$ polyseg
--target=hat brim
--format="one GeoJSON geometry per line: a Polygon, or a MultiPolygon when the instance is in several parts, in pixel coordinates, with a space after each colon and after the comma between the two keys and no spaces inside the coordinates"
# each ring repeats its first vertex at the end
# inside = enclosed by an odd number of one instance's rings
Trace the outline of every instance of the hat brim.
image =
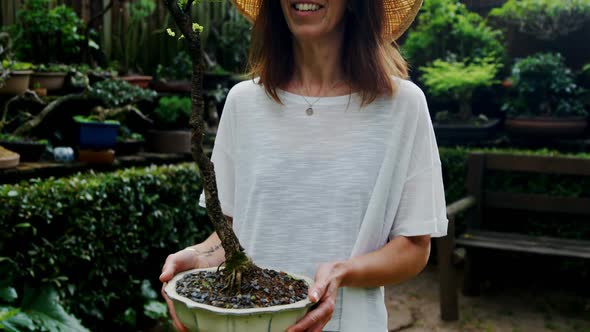
{"type": "MultiPolygon", "coordinates": [[[[396,41],[408,29],[416,17],[424,0],[384,0],[384,5],[385,15],[384,40],[389,41],[396,41]]],[[[239,12],[252,23],[254,22],[259,12],[261,3],[262,0],[231,0],[239,12]]]]}

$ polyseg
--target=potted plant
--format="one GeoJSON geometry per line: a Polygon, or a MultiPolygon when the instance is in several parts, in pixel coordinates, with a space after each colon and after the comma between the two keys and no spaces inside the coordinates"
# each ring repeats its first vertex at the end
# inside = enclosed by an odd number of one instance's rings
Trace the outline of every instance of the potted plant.
{"type": "Polygon", "coordinates": [[[189,93],[191,88],[190,82],[191,72],[191,61],[189,56],[186,52],[182,51],[174,56],[170,65],[166,66],[159,64],[156,70],[156,74],[154,82],[152,84],[153,89],[159,92],[182,92],[189,93]]]}
{"type": "Polygon", "coordinates": [[[191,152],[191,132],[188,126],[189,119],[192,111],[192,103],[189,97],[170,96],[172,97],[161,97],[152,117],[154,121],[155,129],[148,131],[146,145],[150,151],[161,153],[180,153],[187,154],[191,152]]]}
{"type": "Polygon", "coordinates": [[[42,64],[34,67],[34,72],[31,77],[31,87],[33,88],[37,87],[46,89],[48,91],[54,91],[59,90],[63,87],[65,80],[69,70],[68,66],[61,64],[42,64]]]}
{"type": "Polygon", "coordinates": [[[133,155],[139,153],[142,149],[145,141],[144,136],[136,132],[131,131],[127,125],[121,124],[117,137],[117,141],[115,149],[118,155],[133,155]]]}
{"type": "Polygon", "coordinates": [[[148,120],[135,105],[142,100],[152,100],[156,94],[154,91],[143,89],[132,85],[124,81],[118,80],[103,80],[91,86],[88,94],[91,99],[98,100],[101,105],[93,108],[88,116],[77,115],[73,118],[80,126],[79,144],[81,149],[114,149],[117,143],[118,132],[121,122],[115,119],[124,114],[130,113],[134,113],[138,115],[142,118],[148,120]]]}
{"type": "Polygon", "coordinates": [[[7,149],[14,151],[20,155],[20,161],[35,162],[40,160],[49,142],[44,139],[38,139],[31,135],[31,131],[40,124],[45,114],[48,113],[46,104],[33,93],[29,91],[23,94],[15,96],[6,102],[0,116],[0,145],[7,149]],[[41,111],[35,114],[29,110],[17,110],[15,113],[12,105],[22,101],[44,107],[41,111]]]}
{"type": "Polygon", "coordinates": [[[12,28],[15,36],[19,36],[19,41],[14,46],[17,58],[37,63],[75,63],[79,61],[82,43],[87,42],[82,33],[86,26],[73,9],[63,4],[56,6],[51,5],[55,2],[51,0],[26,0],[17,13],[16,23],[12,28]]]}
{"type": "Polygon", "coordinates": [[[505,127],[509,134],[517,136],[527,136],[551,138],[570,138],[582,135],[587,125],[588,112],[584,108],[583,98],[584,90],[578,86],[571,70],[567,68],[560,53],[539,53],[517,61],[512,70],[512,74],[509,80],[509,99],[503,104],[502,109],[507,112],[505,127]]]}
{"type": "Polygon", "coordinates": [[[223,268],[202,269],[175,276],[164,290],[174,303],[176,311],[181,322],[194,331],[200,330],[221,332],[232,330],[247,331],[269,329],[272,321],[272,331],[283,331],[303,316],[312,304],[307,297],[307,291],[312,281],[296,276],[263,269],[255,265],[247,255],[221,210],[216,186],[214,166],[204,152],[202,144],[204,127],[203,111],[204,103],[202,91],[203,85],[203,67],[200,34],[203,28],[193,21],[192,12],[193,1],[173,0],[163,0],[186,42],[193,64],[192,90],[191,88],[192,113],[190,125],[193,129],[192,140],[192,153],[202,176],[208,214],[221,240],[226,259],[223,268]],[[256,297],[241,296],[241,286],[250,287],[255,284],[261,285],[267,283],[272,286],[273,292],[268,292],[268,296],[276,294],[289,294],[296,289],[292,303],[287,305],[276,305],[281,303],[280,298],[273,301],[260,302],[260,306],[268,306],[264,311],[251,308],[256,297]],[[207,303],[209,297],[197,296],[204,293],[218,296],[224,293],[228,299],[207,303]],[[232,305],[228,308],[231,299],[235,299],[237,308],[232,305]],[[292,285],[294,281],[298,284],[296,288],[292,285]]]}
{"type": "Polygon", "coordinates": [[[120,22],[123,27],[124,38],[120,39],[120,61],[122,68],[122,73],[126,73],[120,78],[134,85],[147,89],[153,78],[152,76],[142,75],[143,70],[138,65],[144,51],[143,47],[148,37],[151,32],[148,28],[147,19],[156,10],[156,3],[152,0],[138,0],[125,3],[127,15],[125,19],[120,22]]]}
{"type": "Polygon", "coordinates": [[[495,128],[499,126],[499,119],[489,119],[482,114],[474,115],[472,109],[473,92],[479,88],[489,87],[499,82],[495,77],[501,65],[490,58],[485,58],[468,64],[463,61],[454,60],[448,61],[436,60],[430,65],[419,68],[422,73],[423,82],[427,89],[428,93],[436,97],[454,100],[456,106],[452,111],[440,110],[436,114],[434,125],[435,132],[438,140],[444,143],[464,143],[475,142],[491,138],[495,128]]]}
{"type": "Polygon", "coordinates": [[[1,73],[0,82],[0,94],[16,95],[24,92],[28,89],[30,82],[30,77],[33,72],[32,70],[33,66],[32,63],[15,61],[3,60],[0,69],[1,73]]]}

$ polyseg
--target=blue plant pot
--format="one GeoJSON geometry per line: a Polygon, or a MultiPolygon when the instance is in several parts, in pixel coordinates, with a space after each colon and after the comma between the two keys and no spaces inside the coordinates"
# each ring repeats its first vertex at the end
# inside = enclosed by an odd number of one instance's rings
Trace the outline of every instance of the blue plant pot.
{"type": "Polygon", "coordinates": [[[88,122],[84,123],[79,123],[80,127],[79,145],[81,149],[109,149],[115,147],[118,129],[120,125],[118,124],[114,124],[95,122],[88,122]]]}

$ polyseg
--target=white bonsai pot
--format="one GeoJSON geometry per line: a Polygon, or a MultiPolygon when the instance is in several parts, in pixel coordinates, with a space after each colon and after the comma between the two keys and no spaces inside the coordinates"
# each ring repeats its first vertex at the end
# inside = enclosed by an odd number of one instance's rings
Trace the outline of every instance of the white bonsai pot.
{"type": "MultiPolygon", "coordinates": [[[[164,290],[173,303],[178,318],[189,331],[194,332],[267,332],[283,332],[306,314],[309,309],[313,304],[308,298],[288,305],[280,305],[263,308],[241,309],[226,309],[204,304],[198,303],[176,293],[176,283],[186,274],[201,271],[217,271],[216,267],[203,269],[194,269],[177,274],[166,286],[164,290]]],[[[310,288],[313,284],[313,279],[288,273],[292,278],[304,280],[310,288]]]]}

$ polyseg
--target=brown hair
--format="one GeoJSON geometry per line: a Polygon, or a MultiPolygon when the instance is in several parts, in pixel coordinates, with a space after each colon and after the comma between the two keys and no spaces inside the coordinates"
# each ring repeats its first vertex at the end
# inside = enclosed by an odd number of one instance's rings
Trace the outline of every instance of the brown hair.
{"type": "MultiPolygon", "coordinates": [[[[371,104],[379,95],[393,95],[397,89],[390,77],[408,78],[407,64],[400,53],[396,44],[384,40],[382,32],[385,18],[383,1],[350,0],[352,9],[347,11],[344,17],[345,23],[342,58],[343,70],[352,87],[360,91],[363,105],[371,104]]],[[[277,102],[281,103],[277,93],[277,88],[289,82],[294,74],[294,61],[292,41],[292,36],[281,9],[280,0],[263,0],[261,5],[260,12],[253,26],[251,47],[249,57],[249,74],[253,77],[260,77],[259,84],[263,85],[267,93],[277,102]]]]}

